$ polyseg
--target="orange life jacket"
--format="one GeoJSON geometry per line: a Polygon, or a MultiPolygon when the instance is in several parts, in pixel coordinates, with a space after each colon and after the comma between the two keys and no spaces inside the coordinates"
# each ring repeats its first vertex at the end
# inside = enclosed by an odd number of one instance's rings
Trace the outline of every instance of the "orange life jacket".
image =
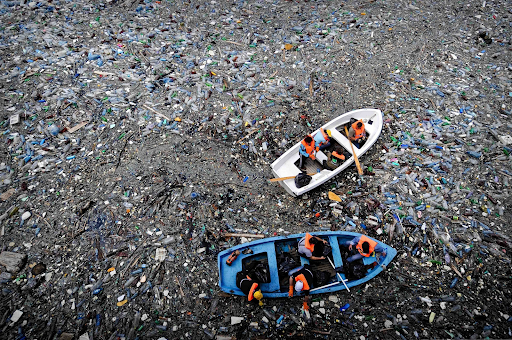
{"type": "Polygon", "coordinates": [[[253,285],[252,285],[248,295],[248,301],[252,301],[254,297],[255,296],[253,296],[257,289],[259,285],[257,284],[259,283],[253,283],[253,285]]]}
{"type": "Polygon", "coordinates": [[[345,156],[342,154],[337,153],[339,152],[334,151],[333,153],[332,151],[332,156],[333,156],[338,159],[343,160],[345,160],[345,156]]]}
{"type": "Polygon", "coordinates": [[[356,139],[356,140],[361,138],[364,137],[365,133],[365,129],[364,124],[362,120],[359,120],[351,125],[352,129],[354,130],[355,134],[353,138],[356,139]],[[361,128],[357,128],[357,125],[360,121],[362,125],[361,128]]]}
{"type": "Polygon", "coordinates": [[[309,242],[312,237],[313,236],[308,233],[306,233],[305,240],[305,247],[312,252],[314,251],[314,244],[312,244],[309,242]]]}
{"type": "Polygon", "coordinates": [[[328,142],[330,138],[328,134],[327,134],[323,128],[320,128],[320,132],[321,132],[323,136],[326,141],[327,142],[328,142]]]}
{"type": "Polygon", "coordinates": [[[308,145],[305,140],[302,140],[302,146],[303,144],[306,150],[306,153],[311,156],[314,152],[314,148],[315,144],[314,140],[312,140],[311,144],[308,145]]]}
{"type": "MultiPolygon", "coordinates": [[[[320,128],[320,132],[321,132],[325,141],[326,142],[322,142],[318,145],[321,146],[328,143],[330,139],[328,138],[330,138],[328,134],[327,134],[323,128],[320,128]]],[[[319,151],[319,147],[316,147],[316,151],[319,151]]]]}
{"type": "Polygon", "coordinates": [[[295,282],[300,281],[302,281],[303,285],[302,291],[310,290],[310,288],[307,280],[303,273],[301,274],[296,277],[295,278],[295,282]]]}
{"type": "Polygon", "coordinates": [[[378,243],[377,242],[372,240],[364,235],[362,235],[360,239],[360,240],[356,246],[356,248],[362,256],[367,257],[369,257],[374,251],[375,247],[378,243]],[[369,244],[369,251],[368,253],[364,253],[362,248],[362,244],[365,242],[368,242],[369,244]]]}

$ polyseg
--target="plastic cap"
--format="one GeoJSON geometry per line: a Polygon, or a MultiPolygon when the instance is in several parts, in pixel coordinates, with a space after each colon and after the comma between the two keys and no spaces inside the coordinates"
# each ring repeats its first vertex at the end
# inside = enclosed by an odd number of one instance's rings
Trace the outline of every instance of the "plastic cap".
{"type": "Polygon", "coordinates": [[[303,285],[302,281],[297,281],[295,285],[295,291],[299,292],[302,291],[303,287],[303,285]]]}

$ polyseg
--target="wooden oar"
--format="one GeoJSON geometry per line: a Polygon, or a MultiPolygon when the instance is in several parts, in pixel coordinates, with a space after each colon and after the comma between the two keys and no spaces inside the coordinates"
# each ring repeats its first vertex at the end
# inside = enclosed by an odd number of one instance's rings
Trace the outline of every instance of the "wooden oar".
{"type": "MultiPolygon", "coordinates": [[[[341,282],[343,282],[344,285],[348,292],[350,292],[350,290],[346,284],[345,281],[337,271],[336,273],[341,282]]],[[[336,269],[333,263],[329,257],[327,256],[328,259],[331,265],[336,272],[336,269]]],[[[347,281],[348,283],[348,280],[347,281]]]]}
{"type": "MultiPolygon", "coordinates": [[[[294,179],[297,175],[293,176],[292,176],[277,178],[273,178],[268,181],[272,182],[281,181],[290,179],[294,179]]],[[[307,174],[308,176],[312,176],[316,174],[317,173],[313,173],[311,174],[307,174]]]]}
{"type": "Polygon", "coordinates": [[[349,135],[347,127],[345,125],[345,129],[347,138],[349,141],[352,151],[356,165],[359,175],[362,175],[363,173],[363,172],[360,166],[359,161],[356,154],[353,146],[352,143],[349,138],[349,135]]]}

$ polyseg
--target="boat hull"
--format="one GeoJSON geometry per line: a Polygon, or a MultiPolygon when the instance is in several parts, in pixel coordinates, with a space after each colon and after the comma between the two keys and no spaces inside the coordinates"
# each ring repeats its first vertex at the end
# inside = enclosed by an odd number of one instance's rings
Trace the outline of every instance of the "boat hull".
{"type": "MultiPolygon", "coordinates": [[[[278,254],[281,250],[282,246],[288,247],[298,242],[305,234],[296,234],[295,235],[267,238],[258,240],[233,247],[218,254],[219,285],[222,291],[236,295],[244,295],[242,291],[236,287],[236,274],[240,271],[245,268],[245,264],[252,259],[264,258],[268,261],[268,265],[270,276],[270,282],[261,284],[260,286],[265,298],[280,298],[289,296],[287,286],[283,286],[283,280],[281,277],[281,285],[278,270],[278,254]],[[225,263],[231,253],[237,250],[241,252],[237,259],[229,266],[225,263]],[[247,254],[241,253],[247,249],[251,249],[253,253],[247,254]]],[[[329,243],[332,249],[332,259],[334,267],[339,267],[343,266],[343,260],[341,256],[340,244],[353,239],[361,234],[350,232],[339,231],[337,232],[319,232],[311,233],[312,235],[326,239],[329,243]]],[[[354,287],[370,280],[380,273],[392,260],[397,253],[395,249],[379,241],[374,239],[386,248],[386,256],[382,256],[378,259],[378,265],[368,271],[367,275],[360,279],[346,282],[348,288],[354,287]]],[[[331,286],[316,290],[312,290],[310,294],[318,294],[334,292],[346,289],[342,283],[334,284],[340,279],[336,274],[331,279],[331,286]]],[[[369,264],[377,261],[376,257],[363,258],[364,264],[369,264]]],[[[311,263],[305,258],[300,256],[300,262],[302,265],[311,263]]],[[[339,274],[341,278],[346,279],[345,274],[339,274]]],[[[329,262],[324,261],[329,265],[329,262]]]]}
{"type": "MultiPolygon", "coordinates": [[[[344,163],[334,170],[325,169],[318,163],[318,168],[317,173],[312,176],[312,180],[308,185],[301,188],[296,187],[294,179],[290,179],[278,182],[291,196],[299,196],[315,188],[332,179],[354,163],[354,159],[349,141],[346,137],[344,126],[353,118],[358,120],[362,119],[365,124],[366,131],[369,135],[368,139],[364,145],[360,148],[355,148],[356,156],[360,157],[374,145],[381,133],[383,123],[382,112],[377,109],[360,109],[348,112],[332,120],[321,127],[325,130],[331,130],[332,134],[331,138],[337,145],[342,147],[349,157],[344,163]]],[[[301,141],[292,147],[271,164],[272,173],[276,178],[294,176],[301,172],[297,165],[299,157],[299,150],[301,141]]],[[[313,136],[321,130],[319,129],[310,134],[313,136]]]]}

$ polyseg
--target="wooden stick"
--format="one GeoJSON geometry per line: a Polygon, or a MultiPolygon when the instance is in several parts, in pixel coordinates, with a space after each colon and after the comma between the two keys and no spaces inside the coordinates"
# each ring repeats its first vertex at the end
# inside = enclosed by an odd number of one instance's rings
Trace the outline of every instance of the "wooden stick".
{"type": "MultiPolygon", "coordinates": [[[[295,178],[297,175],[293,176],[290,176],[278,178],[273,178],[268,180],[271,182],[281,181],[295,178]]],[[[317,173],[310,173],[312,174],[307,174],[308,176],[312,176],[316,174],[317,173]]]]}
{"type": "Polygon", "coordinates": [[[177,283],[179,287],[180,293],[183,299],[184,297],[185,299],[185,295],[183,291],[180,283],[177,276],[175,276],[175,280],[177,283]]]}
{"type": "Polygon", "coordinates": [[[454,265],[453,263],[449,265],[451,266],[451,267],[459,276],[459,277],[463,278],[463,277],[459,271],[454,265]]]}
{"type": "Polygon", "coordinates": [[[156,114],[168,120],[168,121],[172,121],[173,120],[168,117],[158,112],[150,107],[149,107],[145,105],[142,106],[149,110],[150,110],[156,114]]]}
{"type": "Polygon", "coordinates": [[[236,142],[233,144],[239,143],[243,140],[259,130],[259,128],[255,128],[254,130],[250,132],[245,136],[240,139],[236,142]]]}
{"type": "Polygon", "coordinates": [[[266,237],[262,234],[258,234],[240,233],[241,234],[235,233],[225,233],[221,235],[224,237],[239,237],[256,238],[263,238],[266,237]]]}
{"type": "Polygon", "coordinates": [[[47,219],[45,219],[41,216],[35,213],[33,214],[40,218],[51,228],[53,227],[45,220],[47,219]]]}
{"type": "Polygon", "coordinates": [[[246,46],[244,44],[232,41],[229,41],[225,40],[224,42],[235,44],[241,46],[246,46]]]}
{"type": "Polygon", "coordinates": [[[68,133],[72,133],[78,130],[84,126],[87,125],[88,122],[83,122],[81,123],[80,123],[71,128],[70,127],[67,131],[68,133]]]}
{"type": "Polygon", "coordinates": [[[356,165],[359,175],[362,175],[363,173],[363,172],[360,166],[359,161],[356,154],[352,143],[350,139],[349,140],[349,135],[347,127],[345,125],[345,131],[351,147],[353,154],[356,165]]]}

